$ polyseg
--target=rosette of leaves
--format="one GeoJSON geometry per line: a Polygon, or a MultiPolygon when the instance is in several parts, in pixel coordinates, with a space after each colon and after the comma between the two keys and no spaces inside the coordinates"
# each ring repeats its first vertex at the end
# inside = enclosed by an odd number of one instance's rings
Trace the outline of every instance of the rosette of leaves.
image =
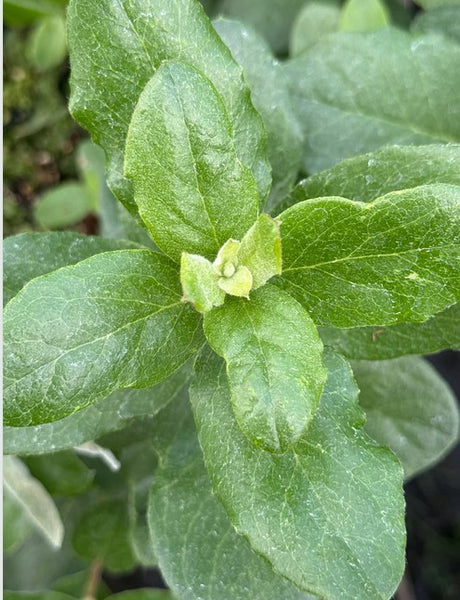
{"type": "MultiPolygon", "coordinates": [[[[42,258],[24,270],[6,270],[10,298],[5,310],[5,419],[9,440],[22,439],[16,453],[34,453],[32,438],[63,445],[62,430],[78,432],[78,443],[119,427],[139,414],[156,414],[151,442],[158,457],[148,510],[153,553],[172,592],[177,598],[284,598],[373,599],[390,598],[403,574],[405,545],[403,471],[395,450],[409,475],[441,456],[456,437],[457,414],[449,391],[422,361],[386,363],[376,372],[368,357],[365,343],[352,341],[361,334],[373,351],[373,339],[394,340],[392,357],[424,352],[445,347],[447,318],[458,318],[452,307],[459,300],[458,257],[460,183],[458,146],[395,147],[347,161],[298,185],[273,218],[263,211],[271,188],[268,146],[290,138],[269,136],[269,110],[263,119],[255,109],[244,72],[197,2],[191,0],[119,1],[72,0],[68,13],[73,115],[105,150],[110,189],[149,233],[158,251],[127,241],[48,233],[42,258]],[[411,410],[418,411],[421,373],[428,383],[421,393],[432,409],[420,412],[418,427],[404,430],[413,447],[408,451],[383,421],[406,423],[411,410]],[[408,379],[403,415],[393,404],[379,411],[406,371],[408,379]],[[352,369],[337,349],[350,358],[365,359],[351,365],[367,392],[363,404],[369,415],[367,427],[352,369]],[[437,441],[418,457],[420,430],[437,426],[437,441]],[[387,393],[366,384],[379,378],[389,383],[387,393]],[[190,384],[191,409],[179,391],[190,384]],[[373,185],[362,190],[363,179],[373,185]]],[[[14,237],[7,245],[7,261],[35,253],[43,236],[14,237]]]]}

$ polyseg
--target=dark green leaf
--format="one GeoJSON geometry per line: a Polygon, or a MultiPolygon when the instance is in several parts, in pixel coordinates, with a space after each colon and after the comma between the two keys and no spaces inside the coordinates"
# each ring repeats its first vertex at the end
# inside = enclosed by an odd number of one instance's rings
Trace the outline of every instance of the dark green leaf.
{"type": "Polygon", "coordinates": [[[459,414],[455,396],[447,384],[427,362],[418,357],[406,357],[388,361],[353,361],[352,366],[355,378],[360,390],[359,400],[367,415],[365,429],[369,435],[379,443],[389,446],[402,462],[406,478],[411,477],[438,461],[459,440],[459,414]]]}
{"type": "Polygon", "coordinates": [[[380,31],[360,34],[343,33],[332,35],[326,40],[315,45],[311,50],[288,62],[286,68],[290,83],[294,109],[304,132],[304,169],[308,172],[315,172],[329,167],[350,156],[374,150],[388,144],[421,144],[460,141],[460,105],[457,100],[460,83],[460,47],[451,41],[435,36],[414,37],[397,29],[385,28],[380,31]]]}
{"type": "Polygon", "coordinates": [[[251,442],[271,452],[283,452],[295,444],[308,426],[317,408],[326,376],[322,361],[322,346],[316,329],[307,312],[289,295],[273,286],[266,285],[251,294],[250,300],[228,298],[224,306],[213,310],[205,315],[204,326],[207,339],[214,350],[226,360],[233,410],[239,426],[251,442]]]}
{"type": "Polygon", "coordinates": [[[232,128],[223,103],[210,81],[190,66],[180,63],[168,62],[159,69],[146,86],[133,113],[126,144],[125,175],[133,182],[135,203],[156,244],[178,262],[182,252],[197,253],[213,259],[221,246],[231,237],[240,239],[258,217],[258,199],[256,185],[250,170],[241,163],[235,151],[232,128]]]}
{"type": "Polygon", "coordinates": [[[19,292],[22,287],[32,279],[63,267],[77,263],[95,254],[102,252],[139,247],[135,243],[124,240],[107,239],[70,232],[51,233],[26,233],[6,238],[3,242],[4,298],[4,305],[19,292]]]}
{"type": "Polygon", "coordinates": [[[11,26],[26,25],[44,17],[57,14],[61,11],[58,4],[52,0],[4,0],[3,5],[3,18],[5,23],[11,26]]]}
{"type": "Polygon", "coordinates": [[[15,426],[34,425],[60,419],[89,405],[122,387],[148,387],[166,378],[198,350],[203,343],[199,315],[190,307],[181,302],[181,289],[176,265],[165,256],[146,250],[125,250],[101,254],[32,281],[6,307],[4,320],[5,342],[5,387],[4,410],[5,424],[15,426]]]}
{"type": "Polygon", "coordinates": [[[251,599],[276,600],[308,600],[309,596],[300,591],[282,577],[274,573],[269,563],[259,555],[254,553],[245,539],[237,534],[228,520],[223,507],[212,493],[208,475],[204,466],[190,409],[184,401],[179,407],[161,412],[153,441],[160,457],[159,465],[150,497],[149,516],[152,539],[162,573],[173,592],[179,598],[190,600],[247,600],[251,599]]]}
{"type": "Polygon", "coordinates": [[[422,323],[402,323],[386,327],[365,327],[346,329],[341,329],[329,327],[320,327],[319,331],[324,343],[333,347],[346,357],[355,359],[374,360],[390,359],[409,354],[426,354],[438,352],[444,349],[460,349],[460,304],[456,304],[422,323]]]}
{"type": "Polygon", "coordinates": [[[281,210],[306,199],[327,196],[340,196],[362,202],[369,202],[392,191],[398,191],[423,185],[437,183],[450,184],[460,186],[460,145],[433,145],[423,146],[391,146],[369,153],[348,159],[329,169],[313,175],[299,183],[289,196],[282,203],[281,210]]]}
{"type": "Polygon", "coordinates": [[[310,200],[294,205],[280,215],[283,253],[283,273],[279,283],[310,311],[315,323],[343,327],[351,327],[423,321],[458,301],[460,292],[458,262],[460,187],[440,184],[423,186],[389,194],[370,203],[362,203],[334,197],[310,200]]]}
{"type": "Polygon", "coordinates": [[[378,600],[390,598],[404,571],[404,502],[402,490],[402,468],[390,450],[378,446],[359,430],[365,420],[357,402],[358,390],[352,378],[351,370],[343,359],[333,354],[327,355],[328,380],[316,415],[306,433],[295,448],[282,456],[277,456],[256,448],[241,433],[231,411],[229,390],[223,361],[207,353],[198,360],[196,378],[190,391],[200,442],[215,494],[220,499],[237,531],[246,537],[257,552],[268,558],[276,570],[304,589],[329,600],[378,600]]]}
{"type": "Polygon", "coordinates": [[[86,466],[84,462],[80,460],[74,451],[68,450],[56,453],[40,456],[33,456],[23,459],[32,475],[40,481],[50,494],[57,495],[75,495],[83,492],[91,485],[94,476],[94,472],[86,466]]]}
{"type": "Polygon", "coordinates": [[[245,76],[251,89],[251,98],[255,107],[262,116],[267,133],[267,150],[272,169],[273,182],[266,208],[268,210],[292,188],[302,161],[302,137],[299,125],[295,118],[284,72],[279,62],[275,60],[264,40],[253,30],[234,21],[220,19],[214,22],[214,26],[222,39],[231,50],[236,61],[243,67],[245,76]]]}
{"type": "Polygon", "coordinates": [[[240,161],[251,169],[257,182],[261,200],[266,199],[270,184],[269,166],[265,156],[265,137],[262,121],[249,101],[249,90],[242,77],[242,71],[217,35],[199,3],[194,0],[122,0],[115,3],[111,0],[71,0],[68,11],[68,32],[71,62],[71,112],[80,124],[90,130],[94,140],[105,149],[108,159],[108,174],[109,186],[115,194],[132,212],[136,211],[129,182],[123,178],[123,154],[128,127],[133,110],[144,87],[161,63],[166,60],[184,61],[200,70],[213,84],[222,97],[235,134],[235,148],[240,161]]]}
{"type": "Polygon", "coordinates": [[[412,32],[417,34],[438,33],[451,38],[458,43],[460,43],[460,4],[455,5],[440,6],[439,8],[426,12],[420,12],[414,20],[412,24],[412,32]]]}
{"type": "Polygon", "coordinates": [[[109,571],[129,571],[134,565],[134,559],[129,542],[128,517],[125,501],[121,500],[102,500],[87,507],[77,524],[72,537],[72,544],[76,552],[84,558],[92,560],[96,559],[101,561],[109,571]]]}
{"type": "Polygon", "coordinates": [[[73,414],[60,420],[35,426],[23,427],[3,427],[3,450],[5,454],[30,455],[45,454],[49,452],[73,447],[98,438],[109,432],[118,430],[124,427],[135,417],[155,414],[169,402],[175,398],[188,382],[191,366],[190,360],[171,376],[153,387],[139,390],[131,389],[118,390],[108,397],[73,414]]]}

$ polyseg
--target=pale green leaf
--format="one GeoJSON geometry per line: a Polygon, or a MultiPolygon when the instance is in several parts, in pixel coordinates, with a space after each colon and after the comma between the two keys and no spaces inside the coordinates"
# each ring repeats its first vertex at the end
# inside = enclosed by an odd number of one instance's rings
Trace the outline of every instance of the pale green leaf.
{"type": "Polygon", "coordinates": [[[249,298],[249,293],[253,286],[253,278],[251,272],[245,265],[239,265],[231,276],[227,277],[220,277],[218,281],[218,286],[227,294],[238,297],[249,298]]]}
{"type": "Polygon", "coordinates": [[[247,541],[236,533],[229,521],[222,506],[212,493],[208,475],[204,466],[192,416],[187,402],[182,402],[179,407],[161,412],[153,438],[160,460],[150,497],[149,520],[153,544],[163,576],[177,597],[189,600],[255,600],[309,600],[309,596],[299,590],[282,577],[275,574],[267,561],[252,551],[247,541]]]}
{"type": "Polygon", "coordinates": [[[287,49],[289,33],[293,22],[298,12],[306,0],[222,0],[219,6],[219,11],[224,15],[235,19],[243,23],[252,27],[268,41],[276,53],[282,53],[287,49]]]}
{"type": "Polygon", "coordinates": [[[279,222],[265,214],[262,214],[241,240],[241,244],[238,250],[238,263],[248,268],[252,276],[252,290],[262,286],[273,276],[281,274],[282,260],[281,244],[279,222]]]}
{"type": "Polygon", "coordinates": [[[460,304],[457,303],[422,323],[401,323],[385,327],[366,327],[343,329],[328,327],[320,327],[319,331],[325,345],[330,345],[346,357],[367,360],[376,360],[389,359],[410,354],[426,354],[438,352],[445,349],[460,349],[460,304]]]}
{"type": "Polygon", "coordinates": [[[458,43],[460,43],[460,3],[456,4],[441,6],[439,8],[425,12],[420,12],[413,21],[411,29],[413,33],[417,34],[438,33],[451,38],[458,43]]]}
{"type": "Polygon", "coordinates": [[[39,71],[46,71],[59,66],[64,60],[67,53],[64,15],[54,15],[42,18],[33,30],[28,40],[27,50],[29,59],[32,65],[39,71]]]}
{"type": "Polygon", "coordinates": [[[168,62],[159,69],[146,86],[133,113],[126,144],[125,175],[133,182],[135,203],[156,244],[175,260],[179,260],[182,251],[199,254],[213,259],[221,246],[231,237],[241,238],[257,218],[258,200],[256,185],[250,170],[241,163],[235,151],[232,128],[223,103],[210,81],[190,66],[180,63],[168,62]]]}
{"type": "Polygon", "coordinates": [[[279,61],[275,60],[265,41],[252,29],[235,21],[219,19],[214,22],[215,28],[225,43],[230,49],[236,61],[243,67],[245,76],[251,90],[251,100],[263,119],[267,135],[267,154],[272,167],[272,186],[266,209],[267,211],[292,188],[302,162],[302,135],[294,114],[284,71],[279,61]]]}
{"type": "Polygon", "coordinates": [[[314,323],[342,327],[352,327],[372,325],[388,325],[400,322],[421,322],[458,301],[460,293],[458,260],[460,187],[440,184],[423,186],[389,194],[367,204],[334,197],[310,200],[294,205],[280,215],[283,250],[283,273],[278,282],[311,312],[314,323]]]}
{"type": "Polygon", "coordinates": [[[359,400],[367,415],[365,429],[369,435],[379,443],[387,445],[392,449],[401,461],[404,468],[406,478],[411,477],[433,464],[446,454],[459,439],[459,414],[455,396],[447,384],[427,362],[418,357],[407,357],[388,361],[353,361],[352,366],[355,378],[360,390],[359,400]]]}
{"type": "Polygon", "coordinates": [[[224,303],[225,296],[225,292],[219,287],[218,283],[220,276],[214,268],[212,263],[205,258],[199,255],[188,254],[184,252],[181,257],[180,279],[182,284],[183,296],[184,301],[192,303],[196,310],[203,313],[209,311],[215,306],[219,306],[224,303]]]}
{"type": "Polygon", "coordinates": [[[460,186],[460,145],[455,144],[449,145],[432,144],[424,146],[389,146],[370,153],[350,158],[329,169],[313,175],[300,182],[281,204],[279,211],[306,199],[328,196],[339,196],[362,202],[368,202],[393,191],[398,191],[427,184],[442,183],[460,186]]]}
{"type": "Polygon", "coordinates": [[[123,178],[123,155],[126,135],[133,110],[144,87],[161,63],[167,60],[183,61],[195,67],[211,80],[223,100],[235,133],[235,146],[238,157],[252,171],[257,182],[261,200],[266,199],[270,184],[270,173],[265,154],[266,141],[262,121],[249,101],[249,90],[243,79],[241,67],[232,59],[230,52],[221,41],[198,2],[194,0],[121,0],[117,2],[110,0],[71,0],[67,14],[71,67],[71,112],[80,124],[91,132],[93,139],[105,149],[108,161],[108,176],[109,186],[115,194],[132,212],[136,211],[129,182],[123,178]]]}
{"type": "Polygon", "coordinates": [[[314,172],[327,168],[348,157],[377,149],[387,144],[405,144],[418,145],[432,143],[460,141],[460,104],[457,100],[460,83],[460,47],[450,40],[434,36],[414,37],[402,31],[388,27],[376,32],[353,34],[345,32],[335,34],[286,64],[294,108],[304,134],[304,170],[314,172]]]}
{"type": "Polygon", "coordinates": [[[331,33],[337,32],[339,28],[340,10],[337,2],[307,2],[298,15],[293,25],[290,38],[290,55],[293,57],[298,55],[312,47],[318,42],[331,33]]]}
{"type": "Polygon", "coordinates": [[[28,455],[44,454],[51,452],[73,447],[98,438],[107,433],[121,429],[127,425],[132,419],[139,416],[154,415],[176,397],[187,384],[189,379],[192,364],[188,361],[171,376],[151,388],[138,390],[134,389],[124,389],[116,391],[106,398],[60,420],[35,426],[23,427],[12,427],[4,426],[3,431],[3,452],[7,454],[28,455]]]}
{"type": "Polygon", "coordinates": [[[340,29],[344,31],[355,32],[360,32],[373,31],[389,25],[390,19],[387,8],[381,0],[347,0],[342,9],[340,20],[340,29]]]}
{"type": "Polygon", "coordinates": [[[114,572],[121,571],[127,571],[133,568],[135,563],[129,540],[128,515],[125,500],[107,499],[90,504],[84,511],[75,526],[75,530],[72,536],[72,545],[77,554],[86,559],[101,561],[107,569],[114,572]]]}
{"type": "Polygon", "coordinates": [[[69,450],[41,456],[37,456],[23,457],[23,460],[30,472],[32,476],[39,480],[48,492],[53,495],[73,495],[80,494],[89,488],[94,478],[94,471],[87,467],[83,461],[79,459],[74,451],[69,450]]]}
{"type": "Polygon", "coordinates": [[[90,202],[85,186],[80,183],[64,183],[60,185],[52,188],[39,198],[34,206],[34,217],[40,227],[47,229],[56,229],[69,227],[78,223],[91,211],[90,202]]]}
{"type": "Polygon", "coordinates": [[[32,526],[29,520],[25,517],[24,512],[21,506],[10,493],[4,485],[3,492],[3,552],[5,557],[10,555],[16,551],[23,543],[27,538],[31,532],[32,526]]]}
{"type": "Polygon", "coordinates": [[[198,313],[182,302],[177,266],[164,256],[147,250],[121,250],[97,255],[71,266],[33,280],[6,306],[4,321],[5,386],[4,411],[5,424],[15,426],[35,425],[60,419],[89,405],[122,387],[148,387],[166,378],[198,350],[203,342],[198,313]]]}
{"type": "Polygon", "coordinates": [[[3,242],[3,261],[4,305],[16,295],[26,283],[39,276],[56,270],[62,267],[74,264],[101,252],[140,247],[136,244],[125,240],[106,239],[70,232],[26,233],[6,238],[3,242]]]}
{"type": "Polygon", "coordinates": [[[8,494],[21,508],[25,518],[29,520],[33,527],[39,531],[53,548],[57,548],[61,546],[64,534],[64,527],[59,513],[53,500],[41,483],[31,475],[25,466],[18,458],[11,456],[3,457],[4,485],[8,494]]]}
{"type": "Polygon", "coordinates": [[[246,537],[257,552],[268,558],[276,570],[304,589],[328,600],[387,600],[394,591],[404,571],[404,502],[402,488],[402,469],[395,456],[387,449],[378,446],[359,430],[365,420],[357,402],[358,390],[352,378],[351,370],[343,359],[333,354],[327,355],[328,380],[317,412],[307,431],[295,448],[282,456],[273,455],[253,446],[240,431],[231,411],[229,390],[223,361],[207,353],[198,360],[196,377],[190,391],[200,442],[215,494],[220,499],[237,531],[246,537]]]}
{"type": "Polygon", "coordinates": [[[232,407],[240,428],[252,443],[272,452],[282,452],[296,443],[309,424],[316,410],[326,376],[322,361],[322,345],[315,327],[308,314],[294,299],[284,292],[269,284],[252,293],[249,301],[227,299],[223,307],[213,310],[205,315],[204,326],[206,336],[213,349],[226,360],[230,386],[232,407]]]}

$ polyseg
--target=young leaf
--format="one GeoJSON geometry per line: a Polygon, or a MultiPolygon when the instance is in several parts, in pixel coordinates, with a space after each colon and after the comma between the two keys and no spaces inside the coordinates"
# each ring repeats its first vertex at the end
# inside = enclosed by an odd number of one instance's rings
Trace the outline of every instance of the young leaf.
{"type": "Polygon", "coordinates": [[[411,31],[416,34],[438,33],[446,36],[460,44],[460,3],[456,5],[446,5],[430,11],[419,13],[412,22],[411,31]]]}
{"type": "Polygon", "coordinates": [[[188,382],[190,376],[191,366],[190,360],[169,377],[151,388],[138,390],[132,389],[125,389],[116,391],[106,398],[60,420],[35,426],[23,427],[12,427],[4,426],[3,431],[3,454],[30,455],[36,455],[70,448],[98,438],[107,433],[121,429],[127,425],[134,417],[150,415],[155,415],[181,392],[188,382]]]}
{"type": "Polygon", "coordinates": [[[401,323],[385,327],[366,327],[343,329],[328,327],[320,327],[319,331],[324,344],[333,347],[340,353],[348,358],[371,360],[390,359],[409,354],[426,354],[438,352],[445,349],[460,349],[460,304],[457,303],[422,323],[401,323]]]}
{"type": "Polygon", "coordinates": [[[178,408],[163,411],[159,417],[153,440],[160,459],[149,501],[149,520],[152,540],[162,573],[173,592],[179,598],[190,600],[215,600],[219,599],[244,600],[259,598],[266,600],[307,600],[311,598],[280,576],[275,574],[267,561],[252,551],[247,541],[236,533],[229,521],[222,506],[212,493],[209,479],[203,461],[190,409],[187,402],[183,402],[178,408]]]}
{"type": "Polygon", "coordinates": [[[65,21],[63,15],[52,15],[41,19],[33,30],[28,40],[27,54],[30,61],[37,70],[43,72],[57,67],[65,60],[67,52],[66,43],[65,21]]]}
{"type": "Polygon", "coordinates": [[[53,495],[73,495],[80,494],[89,488],[94,478],[94,471],[88,468],[82,460],[80,460],[74,451],[68,450],[41,456],[37,456],[23,457],[23,461],[33,476],[40,481],[47,491],[53,495]]]}
{"type": "Polygon", "coordinates": [[[91,210],[90,202],[85,186],[80,183],[64,183],[46,192],[37,202],[34,206],[34,216],[39,226],[45,229],[58,229],[72,226],[80,222],[91,210]]]}
{"type": "Polygon", "coordinates": [[[119,571],[127,571],[134,567],[135,562],[128,539],[128,516],[125,501],[116,499],[98,501],[88,506],[76,524],[72,539],[72,545],[78,555],[88,559],[101,561],[107,569],[114,572],[119,571]]]}
{"type": "Polygon", "coordinates": [[[389,446],[402,462],[406,478],[411,477],[438,461],[459,440],[459,413],[455,397],[448,385],[426,361],[417,357],[407,357],[389,361],[353,361],[352,367],[360,392],[359,400],[368,417],[365,428],[368,434],[379,443],[389,446]]]}
{"type": "Polygon", "coordinates": [[[340,29],[344,31],[357,32],[373,31],[389,25],[390,21],[388,11],[382,0],[347,0],[342,9],[340,21],[340,29]]]}
{"type": "Polygon", "coordinates": [[[126,145],[125,174],[133,182],[135,203],[156,244],[175,260],[179,260],[181,252],[198,253],[208,258],[214,258],[221,246],[231,237],[241,238],[257,218],[258,200],[256,185],[250,170],[241,163],[235,151],[232,128],[223,103],[210,81],[193,68],[185,64],[170,62],[160,67],[145,88],[134,111],[128,133],[126,145]]]}
{"type": "Polygon", "coordinates": [[[322,345],[314,325],[306,311],[289,295],[273,286],[267,285],[252,293],[249,301],[228,299],[223,307],[213,310],[205,315],[204,326],[206,336],[213,349],[226,360],[233,409],[239,426],[251,442],[271,452],[282,452],[294,445],[307,427],[316,410],[327,374],[322,363],[322,345]]]}
{"type": "Polygon", "coordinates": [[[4,304],[14,297],[26,283],[39,276],[56,270],[62,267],[74,264],[101,252],[139,247],[136,243],[124,240],[105,239],[94,236],[88,236],[71,232],[52,232],[48,233],[26,233],[6,238],[3,242],[4,296],[4,304]]]}
{"type": "Polygon", "coordinates": [[[438,36],[413,37],[396,29],[386,28],[379,31],[361,34],[340,33],[331,36],[305,53],[286,64],[295,111],[304,133],[304,168],[308,173],[325,169],[350,156],[375,150],[387,144],[422,144],[460,141],[460,104],[456,101],[460,84],[460,46],[438,36]]]}
{"type": "Polygon", "coordinates": [[[358,391],[347,363],[337,355],[327,354],[328,379],[318,410],[307,431],[295,448],[282,456],[270,454],[254,447],[239,430],[230,408],[230,394],[223,361],[207,352],[196,363],[196,376],[190,391],[200,442],[215,494],[220,499],[237,531],[248,539],[253,549],[269,559],[276,570],[302,588],[328,600],[379,600],[391,597],[404,569],[404,502],[402,490],[402,469],[396,458],[387,448],[379,447],[359,430],[365,420],[357,402],[358,391]]]}
{"type": "Polygon", "coordinates": [[[32,527],[30,521],[25,517],[24,512],[21,506],[8,491],[5,485],[3,491],[3,552],[5,557],[11,555],[20,547],[30,534],[32,527]]]}
{"type": "Polygon", "coordinates": [[[302,135],[293,111],[285,74],[281,64],[273,56],[264,39],[251,29],[237,22],[224,19],[219,19],[214,22],[214,26],[222,39],[230,49],[236,61],[243,67],[245,76],[251,90],[251,100],[263,119],[267,135],[267,154],[272,167],[272,186],[265,210],[268,210],[292,188],[302,162],[302,135]]]}
{"type": "Polygon", "coordinates": [[[256,289],[264,285],[272,276],[281,274],[282,267],[281,244],[279,222],[265,214],[262,214],[241,240],[241,244],[238,250],[238,263],[248,268],[252,276],[252,289],[256,289]]]}
{"type": "Polygon", "coordinates": [[[333,197],[306,201],[295,205],[280,215],[283,246],[283,273],[279,283],[310,311],[315,323],[342,327],[352,327],[372,325],[387,325],[400,322],[421,322],[459,300],[460,288],[458,281],[458,247],[460,187],[440,184],[420,187],[391,193],[368,204],[333,197]]]}
{"type": "Polygon", "coordinates": [[[330,33],[338,32],[339,27],[340,13],[340,9],[337,2],[308,2],[299,13],[293,25],[291,32],[289,48],[291,57],[294,57],[311,48],[330,33]]]}
{"type": "Polygon", "coordinates": [[[40,482],[31,476],[24,464],[17,457],[9,456],[3,458],[4,483],[6,491],[22,509],[24,516],[46,539],[53,548],[57,548],[61,546],[64,534],[64,526],[58,511],[51,497],[40,482]]]}
{"type": "Polygon", "coordinates": [[[199,255],[188,254],[184,252],[181,258],[181,280],[183,292],[183,300],[192,303],[196,310],[203,313],[211,310],[214,306],[218,306],[222,305],[225,299],[225,292],[219,286],[220,275],[215,270],[212,263],[203,257],[199,255]]]}
{"type": "Polygon", "coordinates": [[[336,166],[311,176],[299,183],[289,196],[284,199],[278,210],[283,210],[303,200],[327,196],[339,196],[362,202],[368,202],[393,191],[398,191],[423,185],[438,183],[450,184],[460,186],[460,144],[445,145],[434,144],[425,146],[391,146],[369,153],[344,160],[336,166]]]}
{"type": "Polygon", "coordinates": [[[128,127],[133,110],[144,87],[161,63],[167,60],[179,60],[197,68],[211,81],[224,101],[235,135],[235,147],[238,157],[254,174],[261,200],[266,198],[270,185],[270,170],[265,154],[266,141],[262,121],[249,100],[249,90],[242,77],[242,71],[216,33],[197,0],[123,0],[115,3],[111,0],[71,0],[67,14],[71,69],[71,94],[70,109],[77,121],[91,132],[94,141],[103,147],[107,155],[109,186],[115,194],[132,212],[136,212],[131,185],[123,176],[123,154],[128,127]]]}
{"type": "Polygon", "coordinates": [[[203,341],[197,312],[182,302],[177,266],[164,256],[147,250],[124,250],[99,254],[77,264],[33,280],[6,306],[4,319],[5,341],[5,389],[4,410],[5,424],[15,426],[35,425],[60,419],[89,405],[122,387],[147,387],[164,379],[173,372],[199,349],[203,341]]]}

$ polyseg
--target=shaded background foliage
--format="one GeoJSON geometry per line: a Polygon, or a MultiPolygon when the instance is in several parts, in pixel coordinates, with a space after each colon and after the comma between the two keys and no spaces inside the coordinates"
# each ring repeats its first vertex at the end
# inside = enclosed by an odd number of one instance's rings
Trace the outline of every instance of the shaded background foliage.
{"type": "MultiPolygon", "coordinates": [[[[71,118],[67,109],[69,68],[63,31],[65,0],[50,0],[42,10],[21,11],[21,3],[5,1],[4,69],[4,237],[23,232],[65,228],[87,234],[99,233],[104,225],[98,217],[100,188],[97,177],[88,165],[92,151],[83,145],[87,135],[71,118]],[[50,190],[58,190],[57,196],[50,195],[50,190]]],[[[460,484],[458,476],[460,465],[460,450],[459,446],[435,467],[406,484],[408,543],[407,555],[408,563],[407,574],[397,596],[401,600],[413,598],[420,600],[436,599],[453,600],[460,597],[460,484]]],[[[221,14],[243,20],[261,33],[279,58],[287,57],[291,27],[305,0],[272,1],[270,11],[260,10],[262,2],[249,3],[245,0],[202,0],[211,17],[221,14]]],[[[140,568],[122,575],[104,574],[106,585],[114,592],[141,587],[162,587],[161,575],[154,569],[140,568]]],[[[409,1],[387,0],[387,7],[394,24],[406,29],[417,18],[415,28],[420,31],[430,26],[429,17],[420,16],[420,7],[409,1]]],[[[460,354],[453,352],[444,352],[429,358],[460,397],[460,354]]],[[[447,35],[458,36],[458,30],[446,10],[447,35]]],[[[419,4],[425,8],[431,8],[429,0],[421,0],[419,4]]],[[[34,469],[33,460],[29,460],[28,468],[34,469]]],[[[98,477],[106,477],[110,484],[110,473],[98,477]]],[[[91,467],[91,458],[85,462],[91,467]]],[[[338,4],[331,0],[325,4],[338,4]]]]}

